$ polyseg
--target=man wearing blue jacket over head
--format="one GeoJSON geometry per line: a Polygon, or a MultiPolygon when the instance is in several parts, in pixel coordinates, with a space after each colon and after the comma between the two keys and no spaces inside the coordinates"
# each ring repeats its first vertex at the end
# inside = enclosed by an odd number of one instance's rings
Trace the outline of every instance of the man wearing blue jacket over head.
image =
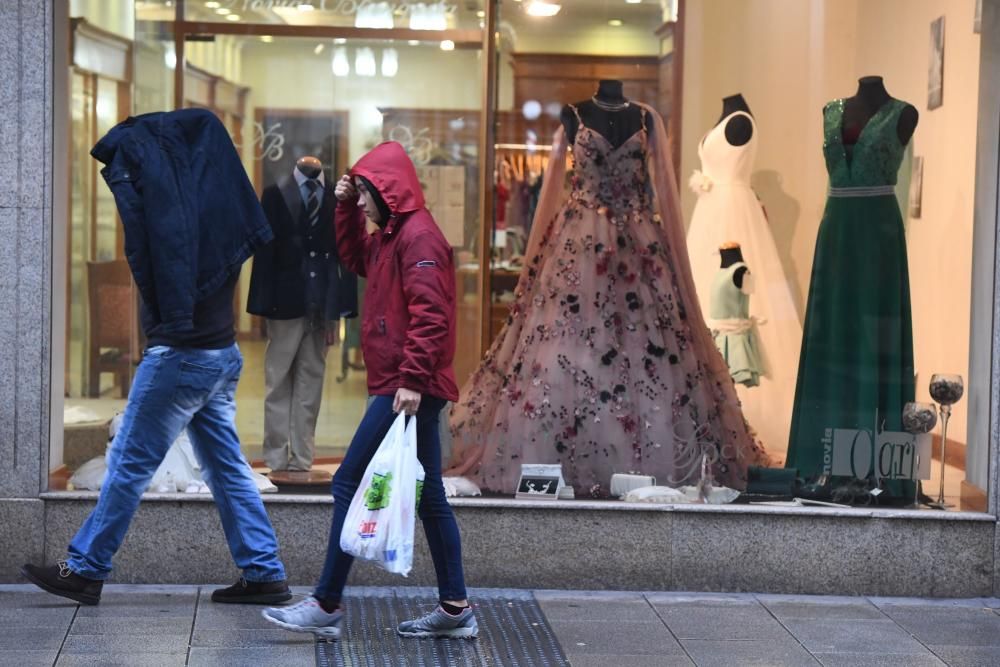
{"type": "Polygon", "coordinates": [[[143,493],[172,443],[186,427],[218,509],[231,554],[243,574],[234,586],[213,592],[212,599],[218,602],[272,604],[291,599],[274,532],[242,452],[235,426],[235,392],[243,362],[234,335],[233,297],[242,263],[273,236],[230,137],[218,119],[208,111],[193,109],[131,117],[113,128],[90,152],[105,165],[101,173],[114,195],[125,233],[125,253],[142,300],[142,324],[148,344],[134,378],[122,422],[116,435],[97,505],[69,545],[67,558],[51,566],[24,565],[22,575],[46,591],[90,605],[99,604],[102,588],[143,493]]]}

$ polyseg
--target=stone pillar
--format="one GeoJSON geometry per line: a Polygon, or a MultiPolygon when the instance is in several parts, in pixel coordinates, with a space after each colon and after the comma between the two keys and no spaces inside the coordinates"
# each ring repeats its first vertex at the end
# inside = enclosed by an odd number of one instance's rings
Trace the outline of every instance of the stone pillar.
{"type": "Polygon", "coordinates": [[[0,564],[0,579],[9,580],[22,560],[42,558],[44,530],[44,507],[38,496],[47,478],[49,437],[52,252],[52,179],[55,174],[67,175],[55,165],[65,165],[65,157],[53,156],[53,0],[3,0],[0,4],[0,539],[5,557],[0,564]]]}

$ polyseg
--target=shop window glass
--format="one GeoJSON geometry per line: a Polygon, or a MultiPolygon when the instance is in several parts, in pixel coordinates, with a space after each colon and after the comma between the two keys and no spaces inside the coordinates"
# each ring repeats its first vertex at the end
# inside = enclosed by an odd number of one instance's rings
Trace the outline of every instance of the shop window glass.
{"type": "MultiPolygon", "coordinates": [[[[920,418],[903,422],[907,403],[941,403],[931,378],[959,374],[969,383],[979,40],[971,3],[924,2],[915,10],[908,0],[787,3],[779,0],[496,0],[495,2],[341,3],[340,0],[72,1],[74,37],[69,77],[68,216],[56,232],[65,234],[65,431],[62,452],[53,456],[53,488],[62,488],[81,464],[104,453],[110,419],[122,408],[143,342],[111,193],[88,149],[112,126],[129,114],[199,107],[215,114],[224,125],[258,194],[283,193],[300,157],[315,157],[331,182],[378,141],[400,141],[417,167],[430,207],[457,254],[459,351],[455,371],[463,384],[481,366],[483,340],[509,342],[489,357],[497,384],[478,386],[485,425],[452,422],[478,434],[486,449],[456,441],[452,463],[472,475],[469,461],[488,462],[477,479],[486,491],[510,496],[522,463],[559,463],[578,495],[609,497],[615,472],[654,475],[661,486],[749,483],[756,500],[799,503],[794,497],[846,505],[907,505],[937,498],[941,471],[948,505],[985,510],[988,445],[966,407],[982,398],[971,385],[950,410],[945,465],[941,465],[941,409],[912,407],[908,414],[939,422],[917,438],[920,418]],[[640,101],[659,117],[679,199],[678,215],[653,209],[655,174],[637,163],[650,155],[651,112],[645,131],[620,134],[640,101]],[[567,217],[540,219],[535,213],[555,167],[551,140],[561,126],[577,141],[565,160],[564,198],[573,192],[583,204],[567,217]],[[532,237],[557,219],[548,244],[539,245],[546,267],[520,302],[514,288],[534,259],[532,237]],[[719,408],[690,384],[722,363],[726,425],[714,417],[719,408]],[[487,16],[495,18],[497,59],[487,63],[481,50],[487,16]],[[654,222],[679,232],[672,236],[627,227],[654,222]],[[711,332],[683,332],[682,311],[711,332]],[[490,128],[490,155],[480,153],[480,128],[490,128]],[[492,85],[494,108],[483,109],[483,85],[492,85]],[[511,333],[511,321],[531,322],[531,332],[511,333]],[[96,314],[111,307],[113,327],[96,314]]],[[[367,399],[357,319],[340,320],[332,329],[317,420],[314,467],[330,472],[347,445],[367,399]]],[[[239,388],[237,426],[249,460],[263,473],[268,317],[248,312],[254,262],[247,262],[233,304],[238,339],[247,361],[239,388]]]]}
{"type": "MultiPolygon", "coordinates": [[[[468,391],[456,424],[486,444],[455,443],[467,461],[483,461],[478,482],[504,495],[513,494],[522,464],[558,462],[577,494],[608,496],[613,473],[640,472],[674,488],[709,481],[745,484],[748,465],[756,500],[902,506],[937,499],[942,470],[946,505],[985,510],[985,442],[968,441],[967,395],[951,409],[945,467],[941,467],[940,424],[926,436],[907,433],[930,424],[902,417],[909,402],[933,403],[932,378],[941,371],[968,376],[977,86],[979,37],[973,29],[973,4],[927,3],[916,16],[899,2],[796,5],[748,2],[576,2],[503,0],[499,5],[499,41],[490,332],[496,346],[489,362],[496,373],[468,391]],[[664,223],[684,229],[687,238],[664,254],[670,265],[656,281],[629,273],[629,249],[649,260],[637,239],[644,209],[625,205],[634,183],[620,181],[628,167],[616,147],[631,140],[614,125],[627,125],[638,101],[663,117],[682,208],[664,223]],[[690,376],[658,361],[695,356],[702,371],[712,367],[714,350],[698,352],[697,335],[667,322],[680,304],[708,325],[736,391],[725,389],[724,404],[739,403],[750,428],[726,437],[712,397],[695,398],[690,376]],[[552,171],[548,143],[559,125],[578,138],[569,157],[567,182],[562,217],[532,217],[535,184],[552,171]],[[513,295],[523,265],[545,267],[522,297],[513,295]],[[523,253],[539,224],[552,235],[537,255],[523,253]],[[670,276],[690,262],[694,290],[670,276]],[[610,245],[614,261],[609,268],[599,254],[610,245]],[[590,200],[607,220],[591,221],[590,200]],[[619,90],[633,107],[619,107],[619,90]],[[912,479],[925,479],[921,497],[912,479]]],[[[939,406],[909,408],[921,418],[941,417],[939,406]]],[[[638,169],[642,186],[656,179],[638,169]]]]}
{"type": "MultiPolygon", "coordinates": [[[[175,21],[177,8],[170,2],[135,2],[134,33],[116,35],[134,55],[122,72],[135,73],[133,82],[109,82],[76,66],[72,80],[73,202],[71,207],[67,339],[66,425],[62,459],[54,462],[53,488],[90,488],[96,480],[76,474],[84,463],[103,454],[112,418],[123,409],[131,375],[144,347],[135,309],[138,300],[124,262],[120,224],[113,199],[89,153],[95,141],[125,116],[184,107],[209,110],[222,121],[271,222],[280,228],[290,205],[300,214],[306,202],[284,198],[302,157],[315,157],[326,184],[323,216],[332,217],[332,185],[363,154],[383,140],[399,140],[416,165],[432,212],[455,250],[458,263],[460,345],[455,365],[464,380],[480,359],[478,239],[480,235],[479,154],[482,90],[479,16],[472,12],[471,28],[463,32],[453,11],[442,25],[428,23],[417,36],[401,23],[396,35],[385,25],[373,40],[352,29],[356,21],[318,7],[308,22],[280,7],[249,11],[225,23],[246,28],[215,32],[175,21]],[[124,374],[103,371],[88,355],[100,342],[88,327],[100,310],[88,288],[121,297],[120,281],[128,313],[118,322],[127,335],[121,357],[124,374]],[[260,27],[270,22],[294,29],[277,37],[260,27]],[[97,263],[123,268],[125,272],[93,274],[97,263]],[[444,79],[449,82],[430,97],[426,91],[444,79]],[[179,29],[186,36],[181,50],[174,39],[179,29]],[[335,35],[340,24],[351,27],[344,38],[335,35]],[[327,32],[319,37],[310,26],[327,32]]],[[[287,306],[298,302],[331,248],[312,247],[304,235],[295,241],[297,267],[291,272],[304,279],[292,284],[263,265],[274,260],[274,253],[248,262],[242,269],[233,304],[237,338],[245,361],[237,393],[237,427],[247,459],[263,474],[279,468],[312,469],[314,477],[286,476],[283,490],[328,492],[322,474],[333,472],[363,414],[367,398],[365,364],[360,351],[360,320],[353,316],[363,307],[363,281],[345,283],[342,299],[352,313],[329,313],[327,344],[299,361],[270,356],[272,366],[313,364],[321,399],[315,426],[312,459],[304,460],[297,441],[282,463],[265,451],[265,414],[276,407],[266,408],[269,339],[275,349],[296,332],[289,330],[287,306]],[[273,296],[263,308],[277,307],[273,318],[255,306],[250,283],[256,269],[265,291],[273,296]]],[[[305,377],[284,378],[295,386],[283,439],[289,439],[289,430],[310,430],[310,417],[302,412],[305,377]]],[[[201,2],[187,2],[185,20],[204,21],[223,16],[201,2]]],[[[84,3],[77,7],[80,26],[106,20],[104,8],[84,3]]],[[[269,439],[282,439],[280,422],[269,439]]]]}

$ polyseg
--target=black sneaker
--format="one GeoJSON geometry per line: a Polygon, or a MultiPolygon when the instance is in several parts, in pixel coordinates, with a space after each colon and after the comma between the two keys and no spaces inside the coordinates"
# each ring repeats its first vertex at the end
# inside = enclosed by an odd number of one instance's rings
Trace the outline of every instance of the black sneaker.
{"type": "Polygon", "coordinates": [[[86,605],[95,605],[99,603],[104,581],[86,578],[75,573],[69,569],[67,561],[61,559],[55,566],[41,567],[30,564],[25,564],[20,571],[26,579],[49,593],[71,599],[86,605]]]}
{"type": "Polygon", "coordinates": [[[270,582],[250,582],[241,576],[237,583],[227,588],[213,591],[211,598],[213,602],[235,604],[279,604],[291,600],[292,596],[285,580],[270,582]]]}

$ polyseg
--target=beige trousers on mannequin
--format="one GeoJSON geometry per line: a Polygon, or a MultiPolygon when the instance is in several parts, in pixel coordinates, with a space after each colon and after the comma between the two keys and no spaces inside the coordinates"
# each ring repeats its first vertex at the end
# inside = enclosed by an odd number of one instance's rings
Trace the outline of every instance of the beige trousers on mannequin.
{"type": "Polygon", "coordinates": [[[267,320],[268,342],[265,355],[265,377],[266,389],[263,444],[265,463],[273,470],[307,471],[311,468],[315,453],[315,430],[322,398],[327,351],[325,329],[321,326],[315,326],[307,317],[288,320],[267,320]]]}

